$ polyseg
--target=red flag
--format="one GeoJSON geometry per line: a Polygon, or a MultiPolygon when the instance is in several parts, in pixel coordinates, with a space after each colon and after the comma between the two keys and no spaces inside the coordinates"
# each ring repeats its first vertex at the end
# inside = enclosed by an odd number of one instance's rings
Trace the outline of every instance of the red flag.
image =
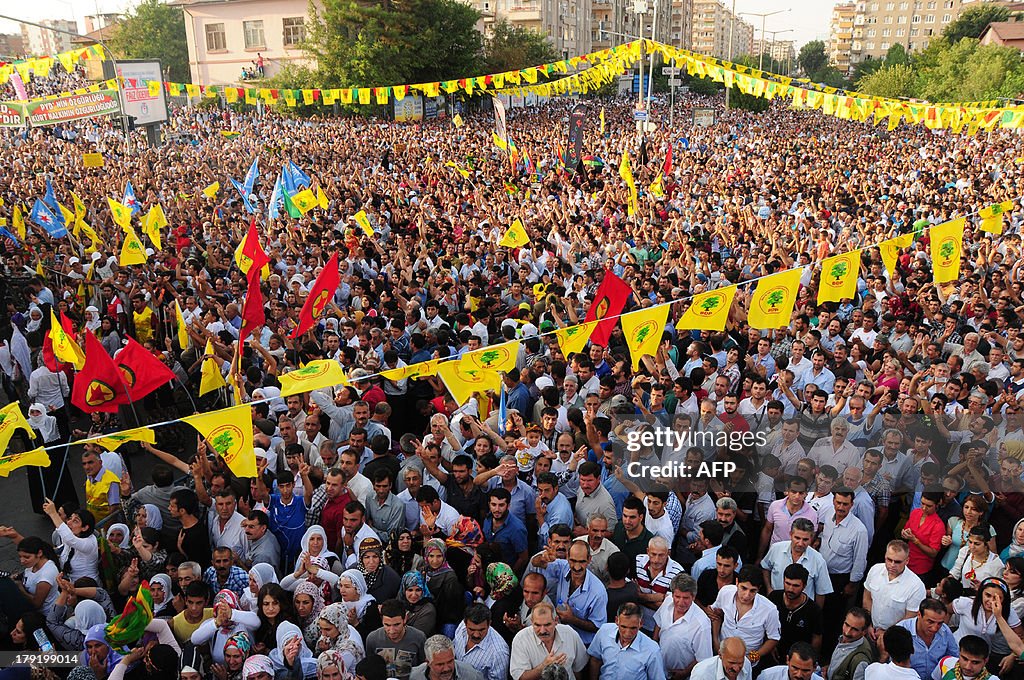
{"type": "Polygon", "coordinates": [[[663,166],[663,174],[667,176],[671,173],[672,167],[672,153],[673,151],[671,143],[669,143],[668,148],[663,166]]]}
{"type": "Polygon", "coordinates": [[[259,280],[258,269],[257,274],[249,277],[249,288],[242,307],[242,322],[239,339],[240,346],[244,345],[248,336],[255,332],[256,328],[264,324],[266,319],[263,304],[263,298],[259,280]]]}
{"type": "Polygon", "coordinates": [[[270,261],[269,257],[260,245],[255,218],[251,220],[249,229],[236,252],[236,262],[249,279],[254,276],[259,277],[261,271],[270,261]]]}
{"type": "Polygon", "coordinates": [[[336,250],[331,256],[310,290],[299,316],[298,326],[294,330],[290,337],[294,339],[306,332],[313,327],[319,317],[333,297],[340,283],[340,278],[338,264],[338,254],[336,250]]]}
{"type": "Polygon", "coordinates": [[[114,360],[120,372],[125,387],[133,400],[141,399],[156,389],[175,379],[173,371],[131,337],[127,337],[127,345],[115,356],[114,360]]]}
{"type": "Polygon", "coordinates": [[[590,307],[585,318],[585,322],[606,319],[597,325],[590,337],[590,341],[603,347],[607,345],[612,331],[617,321],[617,315],[621,312],[633,290],[610,270],[606,270],[601,284],[596,292],[594,302],[590,307]]]}
{"type": "Polygon", "coordinates": [[[87,413],[100,412],[117,412],[118,405],[130,403],[130,399],[127,393],[116,365],[93,333],[86,333],[84,349],[86,360],[84,368],[78,373],[74,382],[71,400],[74,405],[87,413]]]}

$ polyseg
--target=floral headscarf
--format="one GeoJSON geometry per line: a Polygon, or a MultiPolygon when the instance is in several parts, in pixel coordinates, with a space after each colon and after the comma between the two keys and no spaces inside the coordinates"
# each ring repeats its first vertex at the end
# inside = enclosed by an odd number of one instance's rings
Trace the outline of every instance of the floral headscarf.
{"type": "Polygon", "coordinates": [[[299,582],[293,593],[293,598],[301,594],[309,596],[313,602],[312,609],[310,615],[304,618],[300,618],[298,622],[303,631],[305,642],[311,649],[315,649],[316,643],[320,633],[317,623],[321,612],[324,608],[325,604],[321,588],[309,581],[304,580],[299,582]]]}
{"type": "Polygon", "coordinates": [[[457,522],[453,525],[450,537],[446,541],[447,546],[461,549],[470,554],[475,554],[475,548],[484,543],[484,537],[479,523],[475,520],[469,517],[461,516],[457,522]]]}
{"type": "MultiPolygon", "coordinates": [[[[232,610],[240,610],[241,608],[239,599],[236,593],[227,589],[223,589],[218,592],[213,601],[213,606],[223,603],[228,605],[232,610]]],[[[235,622],[229,619],[227,624],[221,628],[222,632],[227,633],[235,628],[235,622]]]]}
{"type": "Polygon", "coordinates": [[[271,678],[275,678],[275,670],[273,661],[268,657],[264,655],[253,655],[246,660],[242,669],[242,680],[248,680],[248,678],[257,673],[267,673],[271,678]]]}
{"type": "Polygon", "coordinates": [[[352,677],[346,667],[345,654],[337,650],[328,650],[321,653],[317,659],[317,677],[322,678],[325,670],[332,666],[336,666],[341,674],[343,680],[352,677]]]}
{"type": "Polygon", "coordinates": [[[436,569],[432,569],[429,565],[429,560],[425,566],[427,576],[435,576],[451,570],[446,557],[446,548],[445,541],[441,539],[432,539],[424,543],[423,557],[425,561],[431,552],[439,550],[444,558],[441,565],[436,569]]]}
{"type": "Polygon", "coordinates": [[[405,606],[410,606],[405,593],[407,588],[417,587],[421,589],[423,593],[421,602],[430,599],[432,596],[427,585],[424,573],[420,571],[409,571],[403,575],[397,597],[405,606]]]}
{"type": "Polygon", "coordinates": [[[491,597],[496,600],[500,599],[513,590],[518,584],[518,580],[512,569],[507,563],[497,562],[489,565],[486,571],[485,580],[491,591],[491,597]]]}
{"type": "Polygon", "coordinates": [[[384,565],[382,557],[382,547],[378,538],[368,537],[361,542],[359,550],[359,560],[356,567],[365,579],[367,591],[374,589],[379,582],[384,572],[384,565]],[[380,560],[377,569],[371,572],[364,566],[363,559],[366,555],[375,552],[380,560]]]}
{"type": "Polygon", "coordinates": [[[364,657],[364,651],[350,636],[347,614],[348,608],[340,603],[334,603],[325,607],[319,615],[319,619],[324,620],[333,625],[339,632],[339,636],[332,641],[328,641],[321,635],[321,639],[327,642],[328,648],[347,654],[351,654],[355,663],[364,657]]]}
{"type": "Polygon", "coordinates": [[[226,641],[223,648],[224,652],[232,648],[238,649],[242,654],[244,659],[248,659],[253,647],[253,639],[247,631],[242,630],[231,635],[226,641]]]}

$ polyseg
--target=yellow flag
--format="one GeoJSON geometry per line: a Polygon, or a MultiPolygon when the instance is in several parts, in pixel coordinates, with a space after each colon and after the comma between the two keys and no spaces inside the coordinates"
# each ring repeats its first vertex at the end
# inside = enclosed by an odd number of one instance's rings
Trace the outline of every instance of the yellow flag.
{"type": "Polygon", "coordinates": [[[129,207],[114,199],[108,197],[108,202],[113,220],[120,226],[128,230],[131,225],[132,212],[129,207]]]}
{"type": "Polygon", "coordinates": [[[963,248],[963,238],[965,223],[965,218],[961,217],[932,227],[930,231],[931,242],[930,246],[933,271],[935,283],[945,283],[957,280],[960,274],[961,259],[963,248]]]}
{"type": "Polygon", "coordinates": [[[884,265],[891,275],[896,275],[896,267],[898,260],[900,250],[909,247],[913,241],[913,233],[907,233],[879,243],[879,249],[884,265]]]}
{"type": "Polygon", "coordinates": [[[81,219],[85,217],[86,213],[86,207],[83,201],[73,192],[70,192],[73,199],[74,212],[76,219],[81,219]]]}
{"type": "Polygon", "coordinates": [[[47,452],[41,447],[28,452],[8,454],[0,458],[0,477],[7,477],[12,471],[26,466],[49,467],[51,461],[47,452]]]}
{"type": "Polygon", "coordinates": [[[502,247],[518,248],[528,243],[529,239],[527,232],[520,218],[516,217],[503,236],[498,245],[502,247]]]}
{"type": "Polygon", "coordinates": [[[475,351],[466,353],[461,360],[462,367],[466,369],[476,369],[507,372],[515,367],[520,347],[520,341],[512,341],[486,347],[475,351]]]}
{"type": "Polygon", "coordinates": [[[68,209],[62,204],[58,202],[58,207],[64,220],[64,223],[66,226],[74,224],[76,219],[75,215],[72,211],[68,209]]]}
{"type": "Polygon", "coordinates": [[[82,350],[72,336],[65,332],[52,308],[51,309],[51,321],[50,336],[55,357],[62,362],[74,365],[77,370],[81,370],[85,364],[85,357],[82,350]]]}
{"type": "Polygon", "coordinates": [[[160,230],[168,225],[164,212],[161,205],[157,203],[149,210],[143,220],[143,229],[146,234],[158,249],[162,249],[160,230]]]}
{"type": "Polygon", "coordinates": [[[438,364],[437,369],[439,374],[455,400],[460,406],[466,403],[474,393],[488,390],[499,391],[502,379],[498,371],[463,367],[461,361],[446,361],[438,364]]]}
{"type": "Polygon", "coordinates": [[[508,151],[508,143],[495,132],[492,132],[492,138],[494,145],[498,148],[503,151],[508,151]]]}
{"type": "Polygon", "coordinates": [[[202,396],[212,391],[225,387],[227,383],[225,381],[220,366],[212,356],[214,352],[211,340],[208,339],[204,352],[204,356],[201,367],[201,381],[199,395],[202,396]]]}
{"type": "Polygon", "coordinates": [[[748,313],[748,323],[753,329],[771,329],[789,327],[793,310],[798,294],[803,268],[797,268],[770,276],[759,281],[750,301],[748,313]]]}
{"type": "Polygon", "coordinates": [[[724,330],[736,291],[736,285],[718,289],[694,295],[690,306],[677,323],[676,327],[681,330],[704,330],[719,331],[724,330]]]}
{"type": "Polygon", "coordinates": [[[635,181],[631,169],[629,156],[627,151],[624,150],[623,153],[619,168],[619,175],[627,184],[631,192],[635,192],[636,188],[635,181]]]}
{"type": "Polygon", "coordinates": [[[23,243],[26,238],[26,229],[23,215],[19,206],[15,205],[13,212],[13,216],[12,223],[17,235],[23,243]]]}
{"type": "Polygon", "coordinates": [[[96,250],[100,243],[99,237],[89,224],[82,219],[78,219],[76,222],[76,229],[91,240],[91,249],[96,250]]]}
{"type": "Polygon", "coordinates": [[[219,180],[215,182],[203,189],[202,193],[209,198],[215,198],[220,188],[219,180]]]}
{"type": "Polygon", "coordinates": [[[130,226],[126,228],[126,233],[119,259],[119,265],[123,266],[143,264],[147,263],[147,255],[143,244],[134,230],[130,226]]]}
{"type": "Polygon", "coordinates": [[[19,428],[25,430],[31,438],[35,438],[35,432],[21,411],[19,402],[15,401],[0,409],[0,451],[7,451],[9,443],[14,434],[19,428]]]}
{"type": "Polygon", "coordinates": [[[374,230],[364,210],[361,210],[352,217],[367,237],[372,237],[374,234],[374,230]]]}
{"type": "Polygon", "coordinates": [[[304,189],[291,197],[291,200],[296,207],[304,214],[318,205],[317,196],[309,189],[304,189]]]}
{"type": "Polygon", "coordinates": [[[468,178],[470,174],[469,170],[462,168],[455,163],[451,161],[446,161],[445,165],[454,169],[464,178],[468,178]]]}
{"type": "Polygon", "coordinates": [[[330,359],[310,361],[300,369],[283,374],[279,376],[282,397],[339,385],[346,385],[350,383],[341,366],[336,360],[330,359]]]}
{"type": "Polygon", "coordinates": [[[641,357],[645,355],[655,355],[662,339],[671,304],[662,304],[646,309],[642,309],[622,315],[620,321],[632,361],[633,370],[639,370],[641,357]]]}
{"type": "Polygon", "coordinates": [[[605,132],[605,110],[602,105],[599,116],[600,124],[600,129],[599,131],[602,136],[605,132]]]}
{"type": "Polygon", "coordinates": [[[460,114],[456,114],[453,118],[453,123],[456,128],[461,128],[464,123],[464,121],[460,114]]]}
{"type": "Polygon", "coordinates": [[[183,313],[177,300],[175,300],[175,307],[177,327],[177,335],[179,346],[182,350],[188,348],[190,343],[187,329],[187,325],[184,318],[183,313]]]}
{"type": "Polygon", "coordinates": [[[42,278],[45,278],[45,272],[41,260],[37,260],[35,270],[37,275],[42,278]]]}
{"type": "Polygon", "coordinates": [[[222,457],[229,469],[238,477],[255,477],[257,473],[254,446],[252,411],[250,405],[245,404],[209,413],[190,416],[181,419],[197,429],[218,455],[222,457]]]}
{"type": "Polygon", "coordinates": [[[320,187],[317,187],[316,195],[319,208],[323,210],[327,210],[329,205],[328,199],[326,195],[320,187]]]}
{"type": "Polygon", "coordinates": [[[593,331],[600,322],[600,320],[595,320],[556,330],[556,337],[563,355],[567,357],[571,354],[579,353],[583,351],[593,331]]]}
{"type": "Polygon", "coordinates": [[[440,359],[432,359],[426,361],[413,364],[405,367],[385,370],[381,372],[381,376],[389,380],[398,381],[405,379],[413,379],[429,377],[437,374],[437,369],[440,359]]]}
{"type": "Polygon", "coordinates": [[[981,229],[986,232],[998,235],[1003,233],[1003,214],[1013,209],[1013,201],[1009,200],[1001,203],[994,204],[981,210],[979,214],[982,218],[981,229]]]}
{"type": "Polygon", "coordinates": [[[147,427],[142,427],[121,431],[95,439],[85,440],[109,451],[113,451],[125,443],[135,441],[155,444],[156,439],[154,431],[147,427]]]}
{"type": "Polygon", "coordinates": [[[856,250],[825,259],[822,263],[822,269],[819,284],[817,300],[818,305],[824,302],[838,302],[845,298],[854,298],[857,291],[857,280],[859,273],[861,259],[860,250],[856,250]]]}
{"type": "Polygon", "coordinates": [[[663,184],[663,176],[660,172],[654,181],[649,187],[650,193],[656,197],[661,198],[665,196],[663,184]]]}

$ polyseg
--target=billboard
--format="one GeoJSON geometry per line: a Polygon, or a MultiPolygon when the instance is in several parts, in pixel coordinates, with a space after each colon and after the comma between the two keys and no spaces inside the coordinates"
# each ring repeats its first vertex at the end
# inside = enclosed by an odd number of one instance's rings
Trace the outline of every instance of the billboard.
{"type": "Polygon", "coordinates": [[[118,113],[118,94],[116,90],[109,89],[91,93],[61,97],[50,100],[34,100],[24,104],[24,115],[33,126],[40,126],[51,125],[84,118],[116,114],[118,113]]]}
{"type": "Polygon", "coordinates": [[[0,102],[0,127],[24,127],[23,105],[18,103],[8,102],[0,102]]]}
{"type": "MultiPolygon", "coordinates": [[[[122,87],[125,115],[134,116],[136,125],[142,126],[165,122],[169,119],[165,88],[161,87],[156,95],[151,95],[147,83],[152,80],[163,82],[162,69],[159,61],[127,60],[117,62],[117,75],[123,78],[122,87]]],[[[106,70],[111,69],[110,62],[104,62],[106,70]]]]}
{"type": "Polygon", "coordinates": [[[424,115],[423,98],[419,95],[407,95],[401,100],[394,100],[394,120],[398,122],[421,121],[424,115]]]}
{"type": "Polygon", "coordinates": [[[693,109],[693,125],[700,127],[712,127],[715,123],[715,110],[712,108],[707,108],[697,107],[693,109]]]}

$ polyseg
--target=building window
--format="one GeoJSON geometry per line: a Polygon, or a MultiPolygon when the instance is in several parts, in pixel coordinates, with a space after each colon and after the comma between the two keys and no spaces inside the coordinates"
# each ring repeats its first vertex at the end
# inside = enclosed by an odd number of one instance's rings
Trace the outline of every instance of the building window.
{"type": "Polygon", "coordinates": [[[283,38],[284,46],[289,47],[294,47],[300,45],[305,39],[304,17],[292,17],[290,18],[283,18],[283,38]]]}
{"type": "Polygon", "coordinates": [[[944,9],[952,9],[954,6],[954,1],[952,0],[946,0],[944,3],[944,9]]]}
{"type": "Polygon", "coordinates": [[[913,15],[912,19],[912,23],[917,24],[921,22],[921,16],[919,15],[913,15]]]}
{"type": "Polygon", "coordinates": [[[879,3],[872,3],[871,6],[871,11],[873,12],[877,12],[879,7],[879,3]]]}
{"type": "Polygon", "coordinates": [[[934,23],[935,18],[934,15],[929,14],[925,16],[925,20],[924,18],[925,23],[934,23]]]}
{"type": "Polygon", "coordinates": [[[893,2],[888,2],[886,5],[886,11],[893,11],[895,8],[895,3],[893,2]]]}
{"type": "Polygon", "coordinates": [[[243,21],[244,44],[246,49],[265,49],[266,45],[265,43],[263,21],[261,20],[243,21]]]}
{"type": "MultiPolygon", "coordinates": [[[[910,31],[910,37],[914,37],[918,36],[919,30],[913,27],[910,31]]],[[[900,29],[898,30],[897,35],[901,37],[904,35],[903,30],[905,29],[900,29]]]]}
{"type": "Polygon", "coordinates": [[[897,23],[902,25],[907,23],[907,17],[905,16],[899,16],[897,19],[897,23]]]}
{"type": "Polygon", "coordinates": [[[874,29],[869,29],[867,33],[867,37],[873,38],[876,37],[876,30],[874,29]]]}
{"type": "Polygon", "coordinates": [[[869,51],[873,51],[875,48],[875,43],[870,41],[865,43],[865,49],[869,51]]]}
{"type": "Polygon", "coordinates": [[[935,0],[932,0],[927,3],[927,9],[932,10],[936,9],[937,3],[935,0]]]}
{"type": "Polygon", "coordinates": [[[901,11],[905,11],[909,8],[908,2],[901,2],[900,5],[900,9],[901,11]]]}
{"type": "Polygon", "coordinates": [[[942,23],[945,24],[949,23],[951,20],[951,15],[949,14],[944,14],[942,18],[942,23]]]}
{"type": "Polygon", "coordinates": [[[224,23],[216,23],[205,25],[206,39],[206,48],[208,52],[222,51],[226,50],[226,39],[224,23]]]}
{"type": "Polygon", "coordinates": [[[887,25],[891,25],[893,22],[893,17],[891,16],[888,16],[884,17],[883,23],[887,25]]]}
{"type": "MultiPolygon", "coordinates": [[[[900,38],[904,37],[906,33],[905,29],[899,28],[901,29],[897,29],[896,33],[896,37],[900,37],[900,38]]],[[[917,29],[912,29],[915,30],[917,29]]]]}
{"type": "Polygon", "coordinates": [[[880,46],[881,50],[886,50],[890,47],[890,43],[887,41],[883,41],[880,46]]]}
{"type": "Polygon", "coordinates": [[[889,29],[883,29],[882,33],[882,37],[890,37],[891,35],[891,30],[889,29]]]}

